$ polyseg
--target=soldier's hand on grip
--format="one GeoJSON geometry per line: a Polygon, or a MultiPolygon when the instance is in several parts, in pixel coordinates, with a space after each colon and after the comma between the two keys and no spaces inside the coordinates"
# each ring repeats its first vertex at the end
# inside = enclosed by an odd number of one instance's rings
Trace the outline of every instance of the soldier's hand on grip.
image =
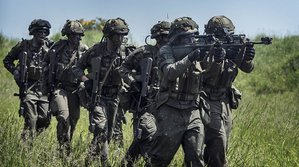
{"type": "Polygon", "coordinates": [[[197,49],[193,51],[188,55],[188,58],[191,62],[196,61],[200,61],[204,59],[204,55],[202,54],[201,53],[200,49],[197,49]]]}
{"type": "Polygon", "coordinates": [[[249,45],[251,46],[247,46],[245,51],[244,60],[245,60],[249,61],[254,59],[255,55],[255,50],[253,46],[254,45],[249,45]]]}

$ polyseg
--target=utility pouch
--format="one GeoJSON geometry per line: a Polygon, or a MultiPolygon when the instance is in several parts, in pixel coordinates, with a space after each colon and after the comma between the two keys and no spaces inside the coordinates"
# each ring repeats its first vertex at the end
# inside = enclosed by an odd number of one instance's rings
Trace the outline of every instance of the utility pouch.
{"type": "MultiPolygon", "coordinates": [[[[201,118],[204,125],[206,125],[210,123],[211,122],[210,113],[210,106],[206,100],[202,97],[202,95],[201,96],[199,99],[198,106],[201,118]]],[[[204,93],[200,93],[202,94],[204,93]]]]}
{"type": "Polygon", "coordinates": [[[29,66],[28,71],[28,78],[29,80],[33,80],[36,81],[40,79],[42,71],[42,68],[40,67],[34,66],[30,65],[32,66],[29,66]]]}
{"type": "Polygon", "coordinates": [[[56,79],[60,81],[63,81],[64,79],[64,75],[65,65],[62,63],[57,63],[56,75],[56,79]]]}
{"type": "Polygon", "coordinates": [[[233,85],[229,92],[230,107],[233,109],[237,109],[239,106],[239,104],[241,100],[242,95],[241,92],[235,87],[233,85]]]}

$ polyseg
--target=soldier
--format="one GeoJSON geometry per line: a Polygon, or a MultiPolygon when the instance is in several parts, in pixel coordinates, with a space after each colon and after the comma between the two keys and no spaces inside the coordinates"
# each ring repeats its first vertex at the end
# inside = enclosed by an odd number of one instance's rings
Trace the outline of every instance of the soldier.
{"type": "Polygon", "coordinates": [[[202,152],[204,140],[204,128],[198,107],[199,92],[200,84],[201,86],[200,78],[202,70],[199,61],[201,61],[202,57],[199,49],[193,50],[194,49],[184,48],[174,49],[174,46],[178,46],[188,44],[192,44],[194,39],[194,35],[198,35],[198,26],[190,17],[182,17],[176,19],[172,22],[169,34],[170,41],[159,50],[158,64],[159,70],[161,76],[160,81],[160,88],[157,97],[157,112],[156,116],[157,124],[157,130],[151,150],[150,149],[151,162],[153,166],[168,166],[181,144],[185,154],[185,166],[204,166],[202,152]]]}
{"type": "Polygon", "coordinates": [[[170,23],[165,21],[161,21],[154,25],[151,29],[151,38],[156,40],[156,45],[154,46],[148,44],[138,48],[134,51],[127,57],[123,63],[120,68],[120,73],[126,85],[130,85],[131,101],[128,102],[130,107],[129,112],[133,113],[133,123],[134,139],[127,152],[122,162],[122,166],[132,166],[139,156],[142,155],[144,158],[148,166],[150,166],[148,159],[148,152],[151,145],[153,136],[156,131],[155,119],[153,115],[155,110],[155,104],[154,99],[156,94],[158,90],[159,82],[157,60],[157,53],[160,47],[167,43],[168,39],[167,37],[169,33],[170,23]],[[143,99],[141,98],[143,89],[145,89],[145,94],[143,95],[143,99]],[[124,164],[126,160],[127,164],[124,164]]]}
{"type": "MultiPolygon", "coordinates": [[[[128,85],[124,85],[124,83],[122,83],[122,85],[119,91],[119,103],[118,110],[116,116],[115,127],[114,127],[112,139],[117,146],[123,148],[124,144],[123,137],[123,124],[126,124],[127,122],[126,116],[125,115],[127,112],[128,108],[126,103],[128,100],[122,98],[122,97],[127,98],[122,95],[127,94],[128,85]]],[[[126,55],[129,55],[129,53],[136,49],[136,46],[128,44],[128,39],[129,38],[125,37],[123,44],[126,48],[126,55]]]]}
{"type": "MultiPolygon", "coordinates": [[[[235,47],[230,47],[226,48],[226,56],[222,55],[215,55],[215,60],[213,63],[211,70],[203,75],[203,89],[205,93],[203,97],[210,104],[210,123],[204,126],[206,127],[205,142],[206,146],[204,154],[205,160],[209,167],[218,167],[227,166],[226,153],[227,151],[228,141],[232,126],[231,110],[236,109],[237,105],[236,103],[239,98],[240,101],[240,94],[236,89],[231,86],[238,73],[238,68],[246,73],[250,73],[253,69],[253,59],[255,55],[255,49],[251,46],[246,46],[245,48],[235,47]]],[[[215,16],[210,19],[205,27],[205,32],[208,34],[213,34],[221,41],[233,34],[235,28],[231,20],[224,16],[215,16]]]]}
{"type": "Polygon", "coordinates": [[[24,124],[24,128],[22,134],[22,139],[25,141],[29,139],[32,140],[35,135],[35,131],[40,132],[49,126],[50,122],[50,114],[48,114],[49,104],[47,96],[42,95],[41,90],[41,85],[42,61],[49,48],[53,43],[53,42],[46,38],[49,35],[51,26],[49,22],[45,20],[39,19],[34,19],[31,23],[28,29],[29,31],[29,35],[33,35],[33,38],[29,40],[23,40],[16,45],[12,49],[8,54],[3,61],[5,67],[10,73],[14,75],[14,78],[19,87],[20,107],[19,114],[23,116],[25,121],[24,124]],[[15,61],[18,61],[16,66],[15,61]]]}
{"type": "Polygon", "coordinates": [[[114,127],[116,114],[118,107],[119,100],[118,95],[122,83],[121,78],[118,72],[118,69],[126,55],[126,49],[123,43],[124,36],[128,34],[129,30],[127,23],[122,18],[118,18],[114,19],[111,19],[106,22],[103,29],[103,36],[102,40],[87,51],[77,63],[73,70],[79,79],[84,82],[85,89],[89,92],[91,92],[91,98],[89,106],[90,125],[89,129],[95,135],[90,146],[88,156],[86,160],[86,165],[89,165],[90,161],[100,154],[101,162],[103,166],[108,166],[108,143],[111,139],[114,127]],[[86,76],[83,70],[88,69],[88,73],[86,76]]]}
{"type": "Polygon", "coordinates": [[[67,36],[67,39],[63,39],[56,42],[51,48],[44,60],[45,64],[45,79],[48,84],[46,88],[50,94],[50,101],[51,111],[58,121],[57,126],[57,137],[59,144],[59,150],[62,156],[65,155],[69,155],[71,150],[71,142],[72,138],[75,128],[80,116],[80,106],[78,94],[73,92],[76,90],[80,83],[73,73],[72,71],[72,67],[78,60],[84,52],[88,49],[86,45],[80,43],[81,37],[84,36],[84,30],[82,26],[79,21],[67,20],[61,32],[62,36],[67,36]]]}

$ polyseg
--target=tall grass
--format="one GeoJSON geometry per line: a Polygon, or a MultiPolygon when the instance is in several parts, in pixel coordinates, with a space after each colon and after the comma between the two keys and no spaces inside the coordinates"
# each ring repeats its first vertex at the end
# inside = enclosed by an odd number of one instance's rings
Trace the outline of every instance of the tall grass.
{"type": "MultiPolygon", "coordinates": [[[[299,37],[293,36],[282,38],[274,38],[273,46],[256,46],[255,71],[251,74],[240,73],[236,80],[236,85],[243,93],[243,100],[239,109],[233,112],[233,129],[229,145],[229,151],[228,156],[230,166],[236,167],[243,166],[257,167],[264,166],[274,167],[289,166],[299,166],[299,103],[298,73],[299,37]]],[[[18,90],[13,78],[4,68],[2,63],[0,63],[0,161],[0,166],[6,167],[25,166],[23,167],[40,166],[50,167],[75,166],[84,166],[84,162],[87,152],[88,146],[93,136],[88,131],[88,115],[86,110],[82,109],[80,118],[72,142],[72,157],[65,159],[59,158],[57,149],[56,130],[57,121],[53,117],[50,127],[44,132],[35,138],[32,149],[21,142],[20,137],[24,122],[23,118],[19,117],[17,112],[18,108],[18,98],[11,95],[18,90]]],[[[115,145],[111,143],[110,150],[110,161],[113,166],[119,166],[121,158],[130,144],[132,139],[132,129],[130,121],[124,127],[124,131],[125,141],[124,148],[119,148],[115,145]]],[[[2,61],[9,50],[16,44],[17,40],[9,39],[0,34],[0,57],[2,61]]],[[[99,32],[86,32],[82,42],[90,46],[99,41],[101,36],[99,32]]],[[[181,148],[176,155],[170,166],[181,166],[183,163],[183,156],[181,148]]],[[[141,159],[136,166],[143,166],[143,162],[141,159]]],[[[92,166],[98,166],[101,164],[97,160],[92,166]]],[[[59,37],[52,37],[56,40],[59,37]]],[[[127,119],[130,120],[130,114],[127,119]]]]}

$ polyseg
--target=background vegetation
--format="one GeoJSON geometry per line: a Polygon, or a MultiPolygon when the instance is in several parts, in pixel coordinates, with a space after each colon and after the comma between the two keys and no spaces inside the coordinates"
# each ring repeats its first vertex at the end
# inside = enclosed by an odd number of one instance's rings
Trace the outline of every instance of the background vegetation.
{"type": "MultiPolygon", "coordinates": [[[[271,167],[292,166],[299,166],[299,89],[298,85],[299,77],[299,36],[290,36],[281,38],[274,37],[272,46],[256,46],[255,71],[250,74],[239,72],[235,85],[243,92],[243,99],[240,108],[233,112],[233,131],[231,137],[229,149],[229,164],[234,167],[245,166],[267,166],[271,167]]],[[[52,118],[52,123],[48,129],[34,140],[34,147],[30,149],[20,142],[20,136],[24,121],[18,114],[18,98],[13,96],[13,93],[19,91],[13,79],[12,75],[8,73],[1,61],[0,66],[0,160],[0,166],[10,167],[19,166],[29,166],[83,166],[86,155],[87,149],[92,137],[88,132],[88,120],[87,111],[82,108],[81,115],[72,143],[73,150],[72,155],[69,159],[60,159],[57,152],[56,129],[56,119],[52,118]]],[[[124,148],[117,148],[113,143],[110,147],[110,160],[113,166],[119,166],[121,157],[123,156],[132,139],[132,130],[130,121],[124,126],[125,142],[124,148]]],[[[18,41],[14,39],[9,39],[1,34],[0,37],[0,59],[3,60],[7,53],[18,41]]],[[[90,46],[94,43],[100,41],[101,35],[98,30],[90,30],[84,35],[83,42],[90,46]]],[[[182,151],[180,150],[172,162],[171,166],[181,166],[183,161],[182,151]]],[[[58,33],[50,38],[57,40],[61,37],[58,33]]],[[[143,162],[141,160],[136,166],[142,166],[143,162]]],[[[93,166],[99,166],[99,162],[95,162],[93,166]]]]}

